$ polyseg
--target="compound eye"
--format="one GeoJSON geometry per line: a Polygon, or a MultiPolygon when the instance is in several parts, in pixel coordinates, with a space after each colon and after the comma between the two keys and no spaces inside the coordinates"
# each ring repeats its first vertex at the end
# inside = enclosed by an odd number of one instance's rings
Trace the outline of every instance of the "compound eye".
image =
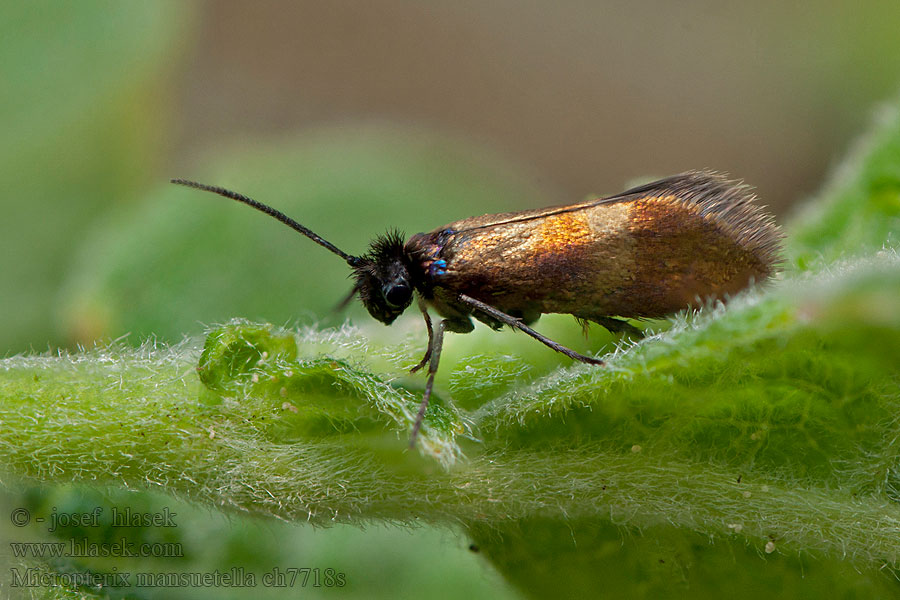
{"type": "Polygon", "coordinates": [[[398,284],[386,288],[384,291],[384,298],[389,305],[393,307],[405,307],[408,303],[412,295],[412,291],[410,287],[404,284],[398,284]]]}

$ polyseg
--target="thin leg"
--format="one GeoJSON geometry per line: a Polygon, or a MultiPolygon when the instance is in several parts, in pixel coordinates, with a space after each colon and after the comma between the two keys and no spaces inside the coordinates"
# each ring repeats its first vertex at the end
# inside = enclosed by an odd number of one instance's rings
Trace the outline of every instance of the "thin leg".
{"type": "Polygon", "coordinates": [[[410,438],[409,448],[413,449],[429,403],[432,392],[435,375],[437,371],[442,347],[442,343],[446,320],[442,320],[439,324],[434,336],[430,345],[430,359],[428,371],[428,377],[424,394],[410,438]]]}
{"type": "Polygon", "coordinates": [[[487,304],[463,294],[458,297],[460,301],[512,327],[519,329],[552,349],[565,355],[574,360],[590,364],[601,365],[606,364],[601,360],[586,356],[578,353],[570,349],[547,338],[523,323],[522,321],[511,316],[487,304]]]}
{"type": "Polygon", "coordinates": [[[360,291],[358,287],[354,286],[352,290],[332,309],[332,313],[337,313],[342,312],[346,308],[356,295],[360,291]]]}
{"type": "Polygon", "coordinates": [[[427,305],[419,298],[418,305],[424,317],[428,334],[428,346],[425,354],[419,363],[409,371],[411,373],[415,373],[427,364],[432,354],[433,339],[434,335],[433,331],[432,322],[427,311],[427,305]]]}

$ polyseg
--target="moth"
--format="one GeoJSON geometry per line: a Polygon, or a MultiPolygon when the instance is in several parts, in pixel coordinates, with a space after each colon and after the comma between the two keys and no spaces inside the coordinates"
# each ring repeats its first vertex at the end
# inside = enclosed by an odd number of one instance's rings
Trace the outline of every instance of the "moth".
{"type": "Polygon", "coordinates": [[[428,346],[422,359],[410,372],[428,367],[425,391],[410,436],[410,447],[414,447],[431,397],[445,332],[468,333],[474,329],[472,317],[496,330],[507,324],[574,360],[603,366],[600,358],[583,355],[540,334],[530,326],[544,313],[572,314],[583,326],[592,321],[614,332],[641,333],[624,319],[659,318],[716,297],[723,300],[754,283],[770,279],[779,263],[783,237],[772,216],[757,204],[749,186],[712,171],[691,171],[639,186],[612,196],[595,198],[574,204],[467,218],[406,239],[394,231],[375,238],[365,255],[349,255],[282,212],[236,192],[183,179],[172,179],[173,183],[211,192],[246,204],[272,216],[347,261],[355,283],[344,304],[358,296],[373,318],[388,326],[416,300],[428,333],[428,346]],[[442,318],[433,326],[431,310],[442,318]]]}

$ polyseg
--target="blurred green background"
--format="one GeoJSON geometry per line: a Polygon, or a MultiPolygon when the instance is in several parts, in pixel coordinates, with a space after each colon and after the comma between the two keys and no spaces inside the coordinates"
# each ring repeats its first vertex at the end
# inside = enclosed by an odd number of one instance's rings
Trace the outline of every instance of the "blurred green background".
{"type": "MultiPolygon", "coordinates": [[[[280,208],[350,253],[362,252],[372,236],[394,226],[413,234],[473,214],[574,201],[590,193],[613,193],[638,177],[709,167],[745,178],[780,216],[815,189],[879,100],[893,93],[900,79],[899,2],[760,2],[726,6],[720,2],[482,2],[424,3],[396,0],[374,2],[83,2],[0,3],[0,120],[4,133],[0,156],[0,354],[63,349],[121,337],[134,345],[151,336],[170,342],[201,333],[206,325],[239,316],[282,324],[334,324],[366,317],[358,306],[336,316],[329,311],[349,288],[345,265],[288,229],[233,202],[166,184],[170,177],[185,177],[230,187],[280,208]]],[[[233,543],[235,556],[200,550],[178,567],[233,563],[265,568],[295,561],[341,569],[355,583],[342,593],[364,597],[422,593],[451,598],[434,569],[460,583],[458,596],[513,594],[467,547],[467,542],[447,531],[337,528],[325,531],[228,517],[184,506],[192,516],[184,536],[209,536],[203,548],[233,543]]],[[[28,497],[36,504],[61,495],[73,503],[86,491],[53,490],[28,497]]],[[[141,501],[172,504],[172,500],[149,497],[141,501]]]]}

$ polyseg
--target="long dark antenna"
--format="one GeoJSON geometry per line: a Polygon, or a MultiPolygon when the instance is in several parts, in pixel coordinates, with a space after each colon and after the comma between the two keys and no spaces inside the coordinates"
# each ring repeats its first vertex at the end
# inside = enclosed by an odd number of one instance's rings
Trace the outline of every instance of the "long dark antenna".
{"type": "Polygon", "coordinates": [[[351,267],[359,266],[362,262],[361,258],[345,253],[307,228],[278,210],[236,192],[220,187],[203,184],[189,180],[181,179],[172,179],[171,183],[214,193],[243,203],[271,216],[311,239],[318,244],[344,259],[351,267]]]}

